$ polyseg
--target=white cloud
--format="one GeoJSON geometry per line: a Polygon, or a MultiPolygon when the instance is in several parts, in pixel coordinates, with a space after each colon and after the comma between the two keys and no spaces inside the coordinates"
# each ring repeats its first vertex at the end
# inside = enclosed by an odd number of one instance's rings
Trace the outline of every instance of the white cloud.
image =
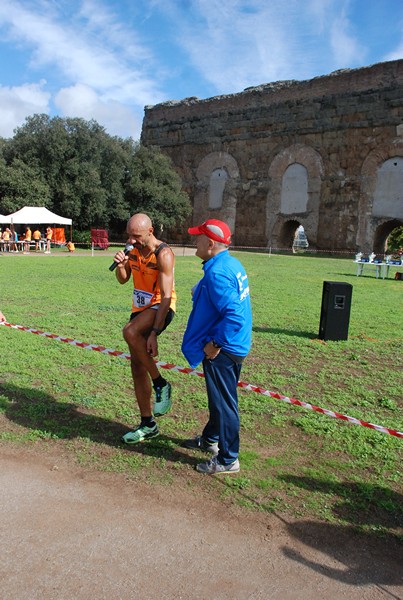
{"type": "Polygon", "coordinates": [[[13,137],[15,128],[23,124],[26,117],[39,113],[49,113],[49,108],[50,94],[43,89],[46,82],[42,81],[38,84],[27,84],[20,86],[12,87],[0,86],[0,112],[1,116],[0,123],[0,136],[6,138],[13,137]]]}
{"type": "MultiPolygon", "coordinates": [[[[319,34],[323,33],[326,29],[329,19],[333,13],[333,9],[335,0],[308,0],[302,10],[306,10],[310,17],[314,19],[315,28],[319,34]]],[[[336,0],[338,7],[340,4],[340,0],[336,0]]]]}
{"type": "Polygon", "coordinates": [[[360,44],[351,31],[351,24],[347,18],[342,14],[340,17],[335,19],[331,28],[331,45],[336,63],[342,66],[347,66],[354,62],[362,63],[365,57],[365,48],[360,44]]]}
{"type": "Polygon", "coordinates": [[[115,124],[119,113],[127,118],[129,110],[120,105],[130,104],[142,110],[145,105],[159,102],[166,99],[159,88],[158,79],[147,75],[153,60],[150,50],[136,42],[136,32],[126,30],[113,13],[105,8],[102,3],[88,0],[82,3],[81,13],[75,14],[68,18],[63,13],[63,5],[58,6],[51,2],[35,2],[32,9],[28,3],[3,0],[0,6],[0,23],[7,32],[6,36],[8,40],[12,39],[17,46],[30,49],[31,55],[29,67],[33,71],[41,72],[51,68],[55,70],[60,81],[70,85],[70,101],[74,97],[73,90],[80,90],[79,96],[86,85],[102,97],[102,102],[92,104],[98,108],[97,114],[115,114],[115,124]]]}
{"type": "MultiPolygon", "coordinates": [[[[325,64],[328,59],[335,61],[330,42],[330,32],[334,16],[342,14],[342,6],[338,0],[312,0],[305,2],[298,0],[229,0],[225,3],[220,0],[190,0],[188,11],[177,10],[177,5],[162,0],[160,8],[169,14],[171,21],[175,21],[180,32],[176,41],[183,46],[196,70],[221,93],[229,93],[239,91],[246,87],[284,79],[303,79],[327,72],[317,72],[318,64],[325,64]]],[[[357,46],[344,30],[344,40],[352,48],[348,54],[350,58],[357,46]]],[[[335,39],[335,47],[340,52],[335,39]]]]}
{"type": "Polygon", "coordinates": [[[226,93],[237,91],[245,87],[282,78],[289,62],[293,60],[294,53],[289,51],[294,47],[293,37],[279,24],[284,13],[288,14],[288,23],[291,24],[295,0],[290,0],[286,3],[282,0],[275,0],[269,3],[264,0],[257,0],[248,2],[211,0],[207,3],[202,0],[191,1],[193,12],[175,12],[171,3],[171,19],[176,21],[181,34],[178,38],[178,43],[183,45],[196,69],[219,90],[226,93]]]}
{"type": "MultiPolygon", "coordinates": [[[[395,49],[384,56],[383,60],[387,61],[398,60],[402,59],[403,55],[403,31],[402,32],[402,37],[400,41],[400,42],[395,49]]],[[[402,29],[403,30],[403,26],[402,29]]]]}
{"type": "MultiPolygon", "coordinates": [[[[357,0],[176,0],[42,0],[0,0],[0,44],[18,53],[18,59],[28,56],[23,77],[19,71],[13,82],[37,81],[42,77],[49,81],[46,87],[53,95],[44,97],[44,88],[39,86],[39,99],[31,104],[40,112],[53,113],[53,104],[66,116],[80,116],[88,120],[95,119],[114,135],[139,137],[144,107],[170,99],[192,95],[236,93],[247,87],[284,79],[307,79],[336,69],[361,66],[369,55],[371,42],[357,25],[357,0]]],[[[13,127],[20,122],[13,118],[18,108],[3,100],[5,115],[13,127]]],[[[401,58],[403,42],[401,46],[381,60],[401,58]]],[[[34,89],[39,84],[27,83],[15,89],[34,89]]],[[[11,97],[13,88],[3,88],[6,98],[11,97]]],[[[7,84],[6,74],[0,73],[0,83],[7,84]]],[[[21,97],[18,111],[24,112],[21,97]]],[[[27,111],[33,108],[28,101],[27,111]]]]}
{"type": "Polygon", "coordinates": [[[177,44],[183,47],[195,71],[199,72],[204,80],[210,82],[219,93],[230,93],[239,91],[246,87],[286,79],[306,79],[328,73],[335,69],[359,66],[367,55],[368,50],[359,40],[359,32],[353,29],[350,19],[351,12],[354,7],[352,0],[261,0],[187,0],[185,12],[181,3],[167,0],[160,0],[159,9],[167,14],[171,22],[175,22],[178,31],[177,44]]]}
{"type": "Polygon", "coordinates": [[[59,91],[55,98],[55,104],[60,111],[61,115],[65,117],[80,117],[86,120],[94,119],[105,128],[110,135],[116,135],[124,138],[131,137],[136,140],[140,138],[142,116],[140,112],[136,115],[133,109],[114,100],[106,100],[101,98],[93,89],[86,85],[81,84],[77,84],[68,88],[64,88],[59,91]]]}

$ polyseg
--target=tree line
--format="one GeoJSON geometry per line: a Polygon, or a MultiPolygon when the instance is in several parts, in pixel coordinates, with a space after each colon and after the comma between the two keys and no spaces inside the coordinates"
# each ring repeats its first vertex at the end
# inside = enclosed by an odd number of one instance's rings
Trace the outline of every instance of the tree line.
{"type": "Polygon", "coordinates": [[[182,183],[169,158],[156,148],[148,148],[130,138],[124,139],[108,135],[103,127],[93,120],[87,121],[80,118],[62,118],[39,114],[27,118],[24,124],[15,130],[13,138],[7,139],[0,138],[0,214],[8,214],[26,206],[44,206],[55,213],[72,219],[75,230],[84,231],[92,227],[121,231],[127,219],[136,212],[147,212],[156,228],[163,229],[173,228],[183,222],[191,212],[191,205],[188,195],[181,189],[182,183]]]}

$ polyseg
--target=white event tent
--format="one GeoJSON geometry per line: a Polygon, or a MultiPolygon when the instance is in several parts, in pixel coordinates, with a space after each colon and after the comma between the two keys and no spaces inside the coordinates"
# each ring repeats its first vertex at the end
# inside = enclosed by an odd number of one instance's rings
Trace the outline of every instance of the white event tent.
{"type": "Polygon", "coordinates": [[[19,210],[6,216],[0,216],[0,222],[10,224],[23,224],[27,225],[29,224],[70,225],[70,240],[71,238],[72,219],[60,216],[52,212],[45,207],[35,207],[25,206],[19,210]]]}

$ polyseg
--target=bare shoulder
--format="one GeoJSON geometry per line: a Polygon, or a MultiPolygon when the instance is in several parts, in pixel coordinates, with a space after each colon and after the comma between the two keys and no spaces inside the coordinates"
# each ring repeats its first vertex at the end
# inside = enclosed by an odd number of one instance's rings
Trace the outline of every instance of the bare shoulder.
{"type": "Polygon", "coordinates": [[[169,268],[172,268],[175,262],[175,256],[173,251],[168,244],[159,251],[157,258],[157,264],[159,269],[162,270],[169,268]]]}

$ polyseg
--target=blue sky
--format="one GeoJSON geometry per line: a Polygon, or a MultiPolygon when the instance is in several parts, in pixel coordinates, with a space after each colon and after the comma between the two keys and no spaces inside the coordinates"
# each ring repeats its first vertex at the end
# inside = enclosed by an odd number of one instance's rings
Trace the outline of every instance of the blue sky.
{"type": "Polygon", "coordinates": [[[378,62],[403,58],[403,0],[0,0],[0,137],[12,137],[15,128],[23,124],[27,116],[38,113],[97,120],[111,135],[139,139],[145,106],[192,96],[203,98],[239,92],[248,87],[281,80],[301,80],[327,74],[338,69],[363,67],[378,62]]]}

